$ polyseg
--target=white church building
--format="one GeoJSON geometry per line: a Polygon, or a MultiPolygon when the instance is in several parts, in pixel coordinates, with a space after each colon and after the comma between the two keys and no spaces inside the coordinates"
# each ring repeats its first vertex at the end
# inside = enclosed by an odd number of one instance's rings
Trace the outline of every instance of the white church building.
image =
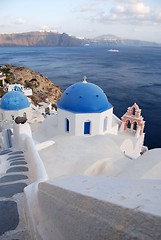
{"type": "Polygon", "coordinates": [[[145,122],[141,115],[141,111],[136,103],[133,106],[129,107],[127,112],[120,120],[113,112],[113,107],[103,90],[95,84],[87,82],[85,77],[83,82],[79,82],[72,85],[65,90],[58,102],[57,116],[54,117],[57,118],[57,134],[65,134],[71,136],[88,136],[90,137],[98,135],[106,135],[111,134],[123,152],[126,154],[134,156],[139,156],[141,152],[145,150],[143,147],[144,139],[144,131],[143,133],[145,122]]]}
{"type": "Polygon", "coordinates": [[[0,104],[0,120],[2,121],[7,120],[5,121],[10,121],[14,120],[17,116],[26,117],[29,121],[31,118],[32,114],[30,104],[31,106],[31,104],[26,96],[20,91],[8,91],[2,98],[0,104]]]}
{"type": "Polygon", "coordinates": [[[118,124],[119,122],[117,118],[113,113],[113,106],[111,105],[102,89],[96,85],[88,82],[85,79],[83,82],[79,82],[72,85],[66,89],[58,102],[58,123],[59,133],[64,134],[62,133],[67,133],[71,135],[78,136],[83,136],[88,135],[92,136],[105,134],[108,133],[117,134],[118,130],[118,124]]]}

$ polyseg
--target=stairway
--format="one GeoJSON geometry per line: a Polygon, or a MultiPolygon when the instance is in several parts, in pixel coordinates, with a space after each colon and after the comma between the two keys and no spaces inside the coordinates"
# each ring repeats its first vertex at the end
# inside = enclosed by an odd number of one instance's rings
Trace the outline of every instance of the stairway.
{"type": "Polygon", "coordinates": [[[13,152],[4,150],[6,151],[2,152],[0,157],[5,161],[6,168],[6,172],[0,175],[0,240],[31,240],[31,236],[27,224],[24,208],[24,195],[23,190],[27,185],[31,183],[30,180],[30,176],[28,164],[25,159],[24,153],[21,151],[15,151],[13,152]]]}

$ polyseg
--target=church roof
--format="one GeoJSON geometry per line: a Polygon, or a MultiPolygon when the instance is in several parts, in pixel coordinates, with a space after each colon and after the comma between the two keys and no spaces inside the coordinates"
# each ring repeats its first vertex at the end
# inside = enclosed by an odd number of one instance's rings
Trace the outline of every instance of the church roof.
{"type": "Polygon", "coordinates": [[[58,101],[58,108],[75,113],[99,113],[107,110],[113,107],[109,102],[105,94],[101,88],[94,84],[85,81],[83,82],[79,82],[72,85],[65,90],[61,97],[58,101]]]}
{"type": "Polygon", "coordinates": [[[26,108],[30,106],[30,103],[27,98],[22,92],[18,91],[11,91],[7,93],[2,97],[0,105],[0,108],[4,110],[18,110],[26,108]]]}

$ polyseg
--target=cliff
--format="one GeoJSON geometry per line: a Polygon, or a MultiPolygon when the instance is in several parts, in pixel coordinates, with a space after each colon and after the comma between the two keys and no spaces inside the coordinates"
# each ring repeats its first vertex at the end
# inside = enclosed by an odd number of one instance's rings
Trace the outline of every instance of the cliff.
{"type": "Polygon", "coordinates": [[[46,31],[42,32],[39,31],[35,32],[20,33],[4,34],[0,34],[0,46],[78,46],[82,45],[82,40],[78,38],[74,37],[64,33],[62,34],[56,32],[50,31],[46,31]]]}
{"type": "Polygon", "coordinates": [[[52,31],[40,31],[21,33],[4,34],[0,34],[0,46],[53,46],[76,46],[93,45],[114,46],[120,45],[137,46],[144,46],[161,47],[161,44],[145,41],[133,40],[124,38],[120,38],[116,36],[108,34],[91,39],[82,38],[69,35],[65,33],[60,34],[60,33],[50,30],[52,31]]]}
{"type": "Polygon", "coordinates": [[[61,88],[50,81],[47,77],[43,77],[41,74],[26,67],[10,65],[6,65],[2,70],[6,73],[7,82],[12,83],[18,83],[24,85],[24,86],[32,88],[33,92],[33,94],[32,99],[34,103],[37,103],[42,101],[49,102],[56,104],[57,100],[61,98],[62,92],[61,88]]]}

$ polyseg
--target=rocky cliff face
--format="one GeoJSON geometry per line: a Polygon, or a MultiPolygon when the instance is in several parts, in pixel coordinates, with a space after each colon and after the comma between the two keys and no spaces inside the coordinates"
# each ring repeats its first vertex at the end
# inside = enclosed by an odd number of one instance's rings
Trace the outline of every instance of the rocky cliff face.
{"type": "Polygon", "coordinates": [[[98,38],[89,39],[76,37],[69,35],[65,33],[60,34],[60,33],[53,31],[36,31],[34,32],[19,33],[5,34],[0,34],[0,46],[76,46],[93,45],[114,46],[120,45],[139,46],[149,46],[160,47],[161,45],[161,44],[154,43],[136,40],[124,39],[110,34],[97,37],[98,38]]]}
{"type": "Polygon", "coordinates": [[[81,40],[77,38],[70,36],[67,34],[63,33],[63,34],[52,32],[30,32],[26,33],[20,33],[4,34],[0,34],[0,46],[79,46],[83,44],[81,40]]]}
{"type": "Polygon", "coordinates": [[[50,102],[56,104],[57,100],[61,98],[62,92],[61,88],[53,83],[46,77],[44,77],[39,73],[28,68],[19,66],[10,65],[6,65],[5,70],[5,71],[7,74],[7,80],[11,83],[16,83],[23,84],[24,86],[32,88],[33,92],[33,96],[32,99],[34,103],[37,103],[41,101],[50,102]]]}

